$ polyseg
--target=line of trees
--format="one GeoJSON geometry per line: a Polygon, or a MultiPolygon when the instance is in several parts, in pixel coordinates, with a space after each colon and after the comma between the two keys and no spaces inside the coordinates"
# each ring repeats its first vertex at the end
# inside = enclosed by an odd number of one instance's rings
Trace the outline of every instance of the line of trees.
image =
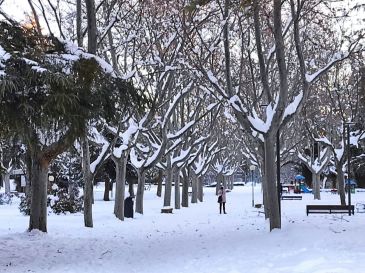
{"type": "MultiPolygon", "coordinates": [[[[25,166],[31,186],[32,205],[29,229],[35,228],[46,231],[46,214],[47,176],[50,164],[59,156],[73,147],[81,157],[84,189],[84,204],[85,226],[92,227],[93,181],[106,163],[111,160],[115,167],[116,194],[114,213],[120,220],[124,219],[123,203],[128,165],[133,166],[137,175],[136,212],[142,213],[146,174],[158,170],[166,175],[163,206],[171,206],[172,185],[175,181],[175,209],[188,206],[188,187],[192,185],[192,203],[203,200],[202,178],[208,170],[215,171],[219,182],[231,184],[230,175],[245,163],[258,165],[263,176],[263,190],[266,216],[270,223],[270,230],[281,227],[275,166],[276,152],[283,157],[296,157],[311,170],[315,188],[315,199],[320,199],[319,176],[330,163],[336,167],[341,204],[345,202],[344,194],[344,171],[346,167],[345,122],[353,121],[358,124],[351,129],[352,145],[359,145],[364,138],[364,76],[364,28],[350,29],[351,15],[364,8],[355,2],[346,10],[327,0],[219,1],[129,1],[115,0],[35,1],[29,0],[32,22],[22,26],[1,8],[0,53],[0,89],[1,109],[0,118],[2,150],[10,150],[14,141],[25,146],[25,166]],[[308,145],[318,143],[316,152],[306,152],[308,145]],[[281,145],[276,147],[277,137],[281,145]]],[[[13,161],[2,156],[2,173],[8,173],[13,161]]],[[[162,184],[160,179],[157,195],[161,195],[162,184]]],[[[360,167],[363,157],[359,156],[355,159],[360,167]]]]}

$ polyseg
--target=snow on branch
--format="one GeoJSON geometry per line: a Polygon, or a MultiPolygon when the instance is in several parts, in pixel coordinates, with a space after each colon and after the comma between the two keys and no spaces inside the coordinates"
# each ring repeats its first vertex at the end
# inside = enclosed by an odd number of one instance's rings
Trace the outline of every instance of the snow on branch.
{"type": "Polygon", "coordinates": [[[295,114],[298,109],[299,105],[301,102],[303,98],[303,92],[301,91],[298,95],[294,97],[294,99],[286,108],[284,112],[284,114],[283,119],[294,114],[295,114]]]}
{"type": "Polygon", "coordinates": [[[61,55],[53,54],[48,55],[57,59],[60,55],[61,56],[63,60],[68,61],[75,62],[82,58],[87,59],[94,59],[99,65],[103,70],[105,73],[109,74],[113,77],[116,77],[113,67],[104,60],[101,58],[93,54],[87,53],[81,48],[77,46],[77,45],[70,41],[59,39],[60,43],[62,43],[64,46],[66,53],[67,54],[59,54],[61,55]]]}
{"type": "Polygon", "coordinates": [[[235,95],[231,97],[228,101],[229,104],[232,105],[232,106],[236,111],[240,112],[247,113],[247,109],[244,107],[243,106],[243,105],[239,97],[237,96],[239,95],[235,95]]]}
{"type": "Polygon", "coordinates": [[[211,70],[210,70],[206,73],[206,77],[207,76],[209,80],[215,88],[219,93],[227,98],[228,96],[224,89],[224,88],[221,87],[217,78],[216,78],[211,70]]]}
{"type": "Polygon", "coordinates": [[[338,62],[343,60],[346,59],[349,55],[348,51],[347,53],[336,52],[331,59],[324,67],[320,69],[316,72],[312,74],[306,74],[306,81],[309,83],[311,83],[319,77],[328,70],[334,65],[338,62]]]}
{"type": "Polygon", "coordinates": [[[177,132],[174,134],[170,134],[172,133],[167,134],[167,138],[172,140],[173,139],[179,138],[180,137],[188,130],[195,125],[196,121],[194,120],[193,120],[189,122],[182,128],[177,132]]]}
{"type": "Polygon", "coordinates": [[[252,111],[252,115],[250,115],[248,116],[248,120],[250,123],[252,128],[258,132],[263,133],[264,133],[268,132],[272,122],[276,109],[277,105],[277,100],[273,107],[271,103],[267,106],[266,107],[266,121],[264,121],[260,118],[258,116],[254,108],[252,111]]]}
{"type": "Polygon", "coordinates": [[[329,141],[327,137],[322,137],[320,138],[314,138],[314,141],[321,143],[328,146],[333,147],[333,144],[329,141]]]}
{"type": "Polygon", "coordinates": [[[330,148],[328,147],[327,147],[321,151],[318,157],[314,160],[313,161],[311,157],[306,157],[306,156],[299,152],[298,153],[298,157],[310,170],[316,174],[320,174],[323,170],[328,164],[330,162],[331,156],[330,148]]]}
{"type": "Polygon", "coordinates": [[[90,165],[90,170],[92,174],[94,174],[97,167],[101,162],[103,160],[107,157],[106,153],[107,153],[110,147],[110,144],[100,132],[94,127],[91,128],[90,140],[96,144],[100,145],[102,149],[98,156],[90,165]]]}
{"type": "Polygon", "coordinates": [[[133,148],[135,147],[131,148],[130,155],[130,159],[131,163],[136,169],[140,169],[143,165],[145,162],[145,160],[140,160],[137,153],[135,148],[133,148]]]}
{"type": "Polygon", "coordinates": [[[171,115],[178,102],[189,92],[193,84],[193,82],[190,82],[187,86],[182,89],[180,93],[174,96],[173,100],[170,105],[168,109],[162,122],[162,128],[165,128],[166,124],[167,125],[171,115]]]}

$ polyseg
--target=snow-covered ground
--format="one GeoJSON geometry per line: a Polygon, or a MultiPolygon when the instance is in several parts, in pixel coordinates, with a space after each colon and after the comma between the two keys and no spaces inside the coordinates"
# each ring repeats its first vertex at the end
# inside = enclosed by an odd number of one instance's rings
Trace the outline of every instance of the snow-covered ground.
{"type": "MultiPolygon", "coordinates": [[[[251,207],[251,187],[237,187],[227,195],[227,215],[219,214],[214,188],[205,188],[204,202],[179,210],[174,210],[174,214],[160,214],[163,200],[155,196],[155,187],[145,193],[145,213],[122,222],[113,217],[113,202],[102,202],[102,191],[96,191],[96,199],[94,207],[94,228],[83,228],[83,214],[49,215],[48,222],[48,234],[37,232],[25,232],[29,219],[19,213],[16,202],[11,205],[0,206],[0,272],[105,272],[110,273],[139,272],[190,272],[296,273],[365,273],[365,239],[364,232],[365,214],[357,213],[353,216],[343,215],[327,215],[323,214],[306,216],[305,204],[339,204],[339,196],[328,193],[322,193],[322,201],[314,201],[312,194],[303,194],[303,201],[282,201],[282,229],[270,232],[264,216],[251,207]]],[[[352,196],[353,203],[365,202],[365,192],[358,192],[352,196]]],[[[260,189],[256,186],[255,203],[261,203],[260,189]]]]}

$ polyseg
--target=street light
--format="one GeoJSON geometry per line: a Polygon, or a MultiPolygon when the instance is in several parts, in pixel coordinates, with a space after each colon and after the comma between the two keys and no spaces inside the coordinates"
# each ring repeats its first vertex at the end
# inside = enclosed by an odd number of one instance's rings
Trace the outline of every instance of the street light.
{"type": "Polygon", "coordinates": [[[350,125],[354,125],[356,123],[352,122],[345,122],[344,125],[346,125],[347,131],[347,154],[348,158],[347,171],[347,179],[348,197],[348,204],[349,216],[351,216],[351,193],[350,174],[350,162],[351,158],[350,143],[350,125]]]}
{"type": "Polygon", "coordinates": [[[251,165],[250,167],[251,173],[251,177],[252,181],[251,179],[252,189],[252,207],[254,207],[254,181],[253,183],[254,177],[254,172],[256,167],[255,165],[251,165]]]}

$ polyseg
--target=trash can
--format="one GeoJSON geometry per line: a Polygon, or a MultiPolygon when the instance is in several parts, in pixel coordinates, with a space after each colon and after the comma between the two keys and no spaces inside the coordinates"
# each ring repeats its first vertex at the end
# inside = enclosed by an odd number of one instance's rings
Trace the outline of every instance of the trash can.
{"type": "Polygon", "coordinates": [[[124,200],[124,217],[129,218],[133,218],[134,210],[134,197],[130,196],[124,200]]]}

